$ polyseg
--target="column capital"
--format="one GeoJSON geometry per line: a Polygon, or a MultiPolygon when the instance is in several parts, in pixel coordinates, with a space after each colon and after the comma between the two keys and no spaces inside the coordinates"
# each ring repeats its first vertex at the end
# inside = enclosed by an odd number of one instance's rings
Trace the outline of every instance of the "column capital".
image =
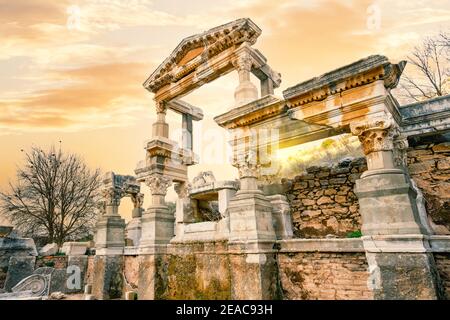
{"type": "Polygon", "coordinates": [[[165,196],[167,192],[167,190],[172,184],[172,180],[169,178],[163,175],[155,173],[154,173],[145,179],[145,183],[150,189],[153,196],[156,195],[165,196]]]}
{"type": "Polygon", "coordinates": [[[186,198],[189,196],[189,192],[190,186],[187,182],[179,182],[174,184],[174,189],[180,199],[186,198]]]}
{"type": "Polygon", "coordinates": [[[144,198],[144,194],[142,193],[138,193],[136,194],[131,194],[131,199],[133,203],[135,209],[136,208],[141,208],[143,204],[144,198]]]}
{"type": "Polygon", "coordinates": [[[243,71],[250,72],[253,64],[253,60],[251,56],[248,52],[244,52],[239,55],[239,56],[232,60],[233,67],[234,66],[237,70],[238,71],[243,71]]]}
{"type": "Polygon", "coordinates": [[[260,165],[257,158],[256,153],[255,151],[248,151],[248,153],[247,154],[238,156],[238,160],[237,158],[233,163],[233,166],[237,168],[239,173],[239,177],[240,179],[245,178],[258,178],[260,174],[260,165]]]}
{"type": "Polygon", "coordinates": [[[399,134],[397,125],[396,125],[391,117],[383,117],[353,124],[350,125],[350,127],[352,134],[358,136],[361,143],[364,154],[367,155],[373,152],[384,151],[392,151],[394,148],[394,140],[399,134]]]}
{"type": "Polygon", "coordinates": [[[113,187],[110,188],[105,188],[101,191],[101,195],[103,196],[105,202],[105,206],[118,206],[120,205],[120,201],[123,195],[123,191],[113,187]]]}
{"type": "Polygon", "coordinates": [[[167,103],[164,101],[156,101],[155,105],[157,113],[162,113],[166,114],[167,110],[167,103]]]}

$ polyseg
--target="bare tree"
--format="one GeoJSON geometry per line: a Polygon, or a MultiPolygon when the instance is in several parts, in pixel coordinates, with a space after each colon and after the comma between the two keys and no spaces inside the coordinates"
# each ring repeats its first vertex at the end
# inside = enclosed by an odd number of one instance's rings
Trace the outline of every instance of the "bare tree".
{"type": "Polygon", "coordinates": [[[450,80],[449,41],[450,35],[446,33],[442,33],[435,37],[429,37],[423,40],[423,43],[415,48],[407,58],[408,62],[411,67],[408,73],[405,73],[402,77],[400,85],[400,96],[411,101],[421,101],[432,98],[449,94],[448,84],[450,80]]]}
{"type": "Polygon", "coordinates": [[[53,146],[49,151],[45,152],[37,148],[32,148],[31,152],[25,154],[25,165],[17,170],[17,184],[9,183],[10,191],[5,193],[0,192],[0,212],[9,218],[14,226],[24,235],[34,237],[46,237],[48,242],[55,242],[61,245],[65,240],[74,239],[88,235],[92,229],[95,222],[95,212],[100,182],[99,175],[99,170],[91,171],[77,155],[72,154],[64,155],[60,148],[57,152],[53,146]]]}

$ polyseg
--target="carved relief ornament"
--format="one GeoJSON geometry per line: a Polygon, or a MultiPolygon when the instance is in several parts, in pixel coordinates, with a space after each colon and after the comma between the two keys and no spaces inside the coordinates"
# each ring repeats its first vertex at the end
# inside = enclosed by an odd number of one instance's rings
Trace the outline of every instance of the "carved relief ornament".
{"type": "Polygon", "coordinates": [[[351,124],[350,127],[352,134],[358,136],[362,146],[364,154],[369,154],[373,152],[382,151],[390,151],[394,149],[394,139],[398,134],[398,130],[394,124],[392,118],[387,118],[376,119],[361,123],[351,124]]]}
{"type": "Polygon", "coordinates": [[[112,187],[110,188],[106,188],[101,191],[103,197],[105,201],[105,205],[108,206],[118,206],[120,205],[120,201],[123,196],[123,193],[121,189],[117,189],[117,188],[112,187]]]}
{"type": "Polygon", "coordinates": [[[152,195],[160,195],[165,196],[167,192],[167,189],[171,186],[172,182],[173,181],[169,178],[160,174],[153,174],[151,175],[145,179],[145,184],[150,188],[152,195]]]}

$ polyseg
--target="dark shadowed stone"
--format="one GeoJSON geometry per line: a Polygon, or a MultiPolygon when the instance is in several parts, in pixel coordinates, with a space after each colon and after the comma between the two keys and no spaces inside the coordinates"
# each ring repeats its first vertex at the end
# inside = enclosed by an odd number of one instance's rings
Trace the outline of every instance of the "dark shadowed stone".
{"type": "Polygon", "coordinates": [[[9,292],[10,292],[13,287],[23,279],[33,274],[35,263],[35,257],[11,257],[9,263],[4,289],[9,292]]]}
{"type": "Polygon", "coordinates": [[[123,256],[96,256],[94,259],[94,274],[93,293],[96,298],[101,299],[118,299],[122,297],[123,285],[123,279],[122,275],[123,271],[123,256]]]}
{"type": "Polygon", "coordinates": [[[50,293],[55,292],[61,292],[65,293],[67,292],[67,288],[66,284],[67,276],[66,269],[55,269],[52,274],[50,288],[50,293]]]}
{"type": "Polygon", "coordinates": [[[343,158],[345,159],[341,159],[337,165],[337,167],[342,168],[347,167],[352,163],[353,159],[354,158],[343,158]]]}
{"type": "Polygon", "coordinates": [[[373,255],[375,258],[376,264],[379,269],[381,280],[378,286],[374,287],[374,295],[375,299],[401,300],[428,300],[441,299],[445,297],[441,281],[437,271],[433,257],[429,254],[417,253],[378,253],[373,255]]]}

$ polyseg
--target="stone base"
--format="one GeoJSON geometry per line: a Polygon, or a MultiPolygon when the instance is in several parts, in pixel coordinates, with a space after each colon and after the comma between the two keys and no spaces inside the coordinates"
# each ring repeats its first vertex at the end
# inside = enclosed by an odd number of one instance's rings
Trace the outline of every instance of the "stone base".
{"type": "Polygon", "coordinates": [[[119,255],[121,249],[123,254],[123,248],[125,245],[124,237],[125,238],[124,232],[125,228],[125,220],[119,216],[113,215],[110,216],[106,215],[101,217],[100,217],[97,223],[96,244],[96,250],[97,256],[102,249],[116,249],[119,255]]]}
{"type": "Polygon", "coordinates": [[[95,256],[93,274],[94,274],[92,287],[93,295],[98,299],[104,300],[111,299],[119,299],[122,297],[124,280],[123,279],[123,264],[124,266],[123,256],[119,255],[114,256],[95,256]]]}
{"type": "Polygon", "coordinates": [[[230,221],[230,241],[241,241],[248,240],[253,241],[257,240],[266,241],[276,241],[276,235],[273,227],[272,210],[272,205],[262,192],[256,190],[254,191],[243,191],[241,190],[236,193],[235,197],[230,200],[228,208],[230,221]]]}
{"type": "Polygon", "coordinates": [[[174,222],[175,220],[174,215],[169,213],[167,206],[163,205],[153,206],[148,208],[143,216],[142,215],[141,226],[142,233],[141,235],[139,252],[142,254],[153,253],[152,248],[156,245],[164,245],[168,243],[174,235],[174,222]]]}
{"type": "Polygon", "coordinates": [[[127,225],[126,230],[127,240],[131,240],[131,243],[127,243],[128,246],[139,246],[141,235],[141,219],[140,217],[136,217],[131,220],[127,225]]]}
{"type": "Polygon", "coordinates": [[[355,190],[355,194],[358,196],[362,221],[362,230],[363,235],[385,235],[408,234],[426,234],[426,231],[420,222],[420,218],[416,203],[416,194],[405,174],[399,169],[366,171],[361,179],[356,181],[355,190]]]}
{"type": "Polygon", "coordinates": [[[230,255],[231,289],[231,299],[236,300],[275,300],[282,299],[282,292],[278,274],[279,274],[275,251],[269,249],[273,249],[273,243],[258,243],[252,251],[247,245],[237,244],[230,244],[230,250],[235,252],[230,255]],[[258,250],[256,247],[269,246],[268,250],[258,250]]]}
{"type": "Polygon", "coordinates": [[[374,299],[383,300],[430,300],[443,299],[445,296],[432,254],[426,253],[365,253],[369,264],[369,270],[371,274],[368,281],[368,286],[373,289],[374,299]]]}
{"type": "Polygon", "coordinates": [[[163,263],[164,265],[164,256],[159,254],[150,254],[146,255],[141,255],[139,258],[138,291],[138,300],[156,300],[161,299],[164,295],[166,290],[167,280],[167,274],[164,270],[163,263]]]}

